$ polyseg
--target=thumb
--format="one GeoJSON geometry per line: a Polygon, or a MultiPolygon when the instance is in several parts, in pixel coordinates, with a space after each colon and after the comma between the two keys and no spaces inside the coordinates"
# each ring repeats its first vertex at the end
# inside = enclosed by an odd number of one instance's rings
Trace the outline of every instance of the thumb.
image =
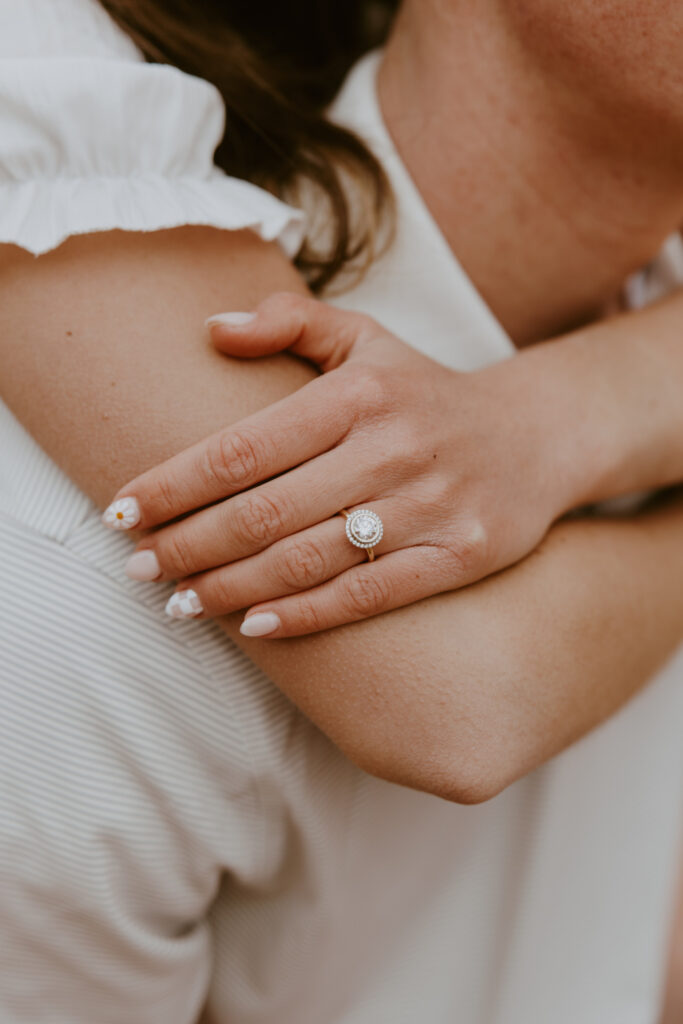
{"type": "Polygon", "coordinates": [[[334,369],[356,354],[385,331],[371,319],[360,314],[338,310],[320,301],[292,293],[276,293],[260,304],[254,313],[228,313],[211,317],[206,321],[214,347],[228,354],[241,357],[256,357],[269,355],[288,350],[312,362],[325,372],[334,369]]]}

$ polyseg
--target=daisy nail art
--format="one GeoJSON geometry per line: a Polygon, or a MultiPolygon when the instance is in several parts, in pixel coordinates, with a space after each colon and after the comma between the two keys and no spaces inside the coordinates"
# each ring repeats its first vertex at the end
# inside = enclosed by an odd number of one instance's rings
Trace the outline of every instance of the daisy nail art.
{"type": "Polygon", "coordinates": [[[173,618],[183,619],[192,618],[202,614],[203,607],[197,594],[194,590],[188,589],[173,594],[169,600],[165,608],[166,614],[173,618]]]}
{"type": "Polygon", "coordinates": [[[139,505],[136,499],[131,497],[124,497],[113,502],[105,511],[102,518],[103,523],[109,528],[117,530],[129,530],[134,528],[139,523],[141,518],[139,505]]]}

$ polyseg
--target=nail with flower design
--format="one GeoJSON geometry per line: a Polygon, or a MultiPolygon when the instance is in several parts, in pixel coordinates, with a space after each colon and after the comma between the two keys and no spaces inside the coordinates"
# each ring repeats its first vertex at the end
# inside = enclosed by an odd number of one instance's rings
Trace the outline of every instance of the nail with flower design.
{"type": "Polygon", "coordinates": [[[134,498],[130,497],[123,497],[113,502],[105,511],[102,517],[102,521],[107,527],[117,530],[128,530],[132,529],[139,524],[141,517],[138,501],[134,498]]]}

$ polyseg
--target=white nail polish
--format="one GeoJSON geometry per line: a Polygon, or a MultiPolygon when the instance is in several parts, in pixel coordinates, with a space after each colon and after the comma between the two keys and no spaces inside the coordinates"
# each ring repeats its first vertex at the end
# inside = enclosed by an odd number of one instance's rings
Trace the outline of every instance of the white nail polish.
{"type": "Polygon", "coordinates": [[[209,317],[205,322],[207,327],[218,326],[236,327],[245,325],[255,320],[256,314],[251,312],[231,312],[216,315],[209,317]]]}
{"type": "Polygon", "coordinates": [[[117,530],[128,530],[132,529],[139,524],[141,517],[138,501],[132,497],[124,497],[111,503],[103,514],[102,521],[107,527],[117,530]]]}
{"type": "Polygon", "coordinates": [[[248,637],[262,637],[270,634],[281,626],[281,621],[278,615],[272,612],[257,613],[244,619],[240,627],[241,634],[248,637]]]}
{"type": "Polygon", "coordinates": [[[152,581],[158,578],[161,574],[161,568],[157,557],[154,551],[150,550],[143,550],[133,554],[128,560],[125,566],[125,572],[131,579],[141,581],[152,581]]]}
{"type": "Polygon", "coordinates": [[[166,614],[173,618],[182,619],[193,618],[203,613],[203,607],[197,593],[193,590],[189,589],[175,592],[169,600],[165,608],[166,614]]]}

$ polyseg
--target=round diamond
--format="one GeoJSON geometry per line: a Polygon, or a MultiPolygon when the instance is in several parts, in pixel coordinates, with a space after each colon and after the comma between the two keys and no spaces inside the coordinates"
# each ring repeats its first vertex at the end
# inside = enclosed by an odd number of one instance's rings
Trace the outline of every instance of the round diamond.
{"type": "Polygon", "coordinates": [[[383,535],[383,527],[380,517],[370,509],[360,509],[350,515],[347,520],[346,529],[348,538],[355,546],[368,549],[375,546],[381,539],[383,535]]]}
{"type": "Polygon", "coordinates": [[[377,526],[373,518],[367,515],[360,515],[354,523],[354,532],[359,540],[367,541],[371,539],[376,532],[377,526]]]}

